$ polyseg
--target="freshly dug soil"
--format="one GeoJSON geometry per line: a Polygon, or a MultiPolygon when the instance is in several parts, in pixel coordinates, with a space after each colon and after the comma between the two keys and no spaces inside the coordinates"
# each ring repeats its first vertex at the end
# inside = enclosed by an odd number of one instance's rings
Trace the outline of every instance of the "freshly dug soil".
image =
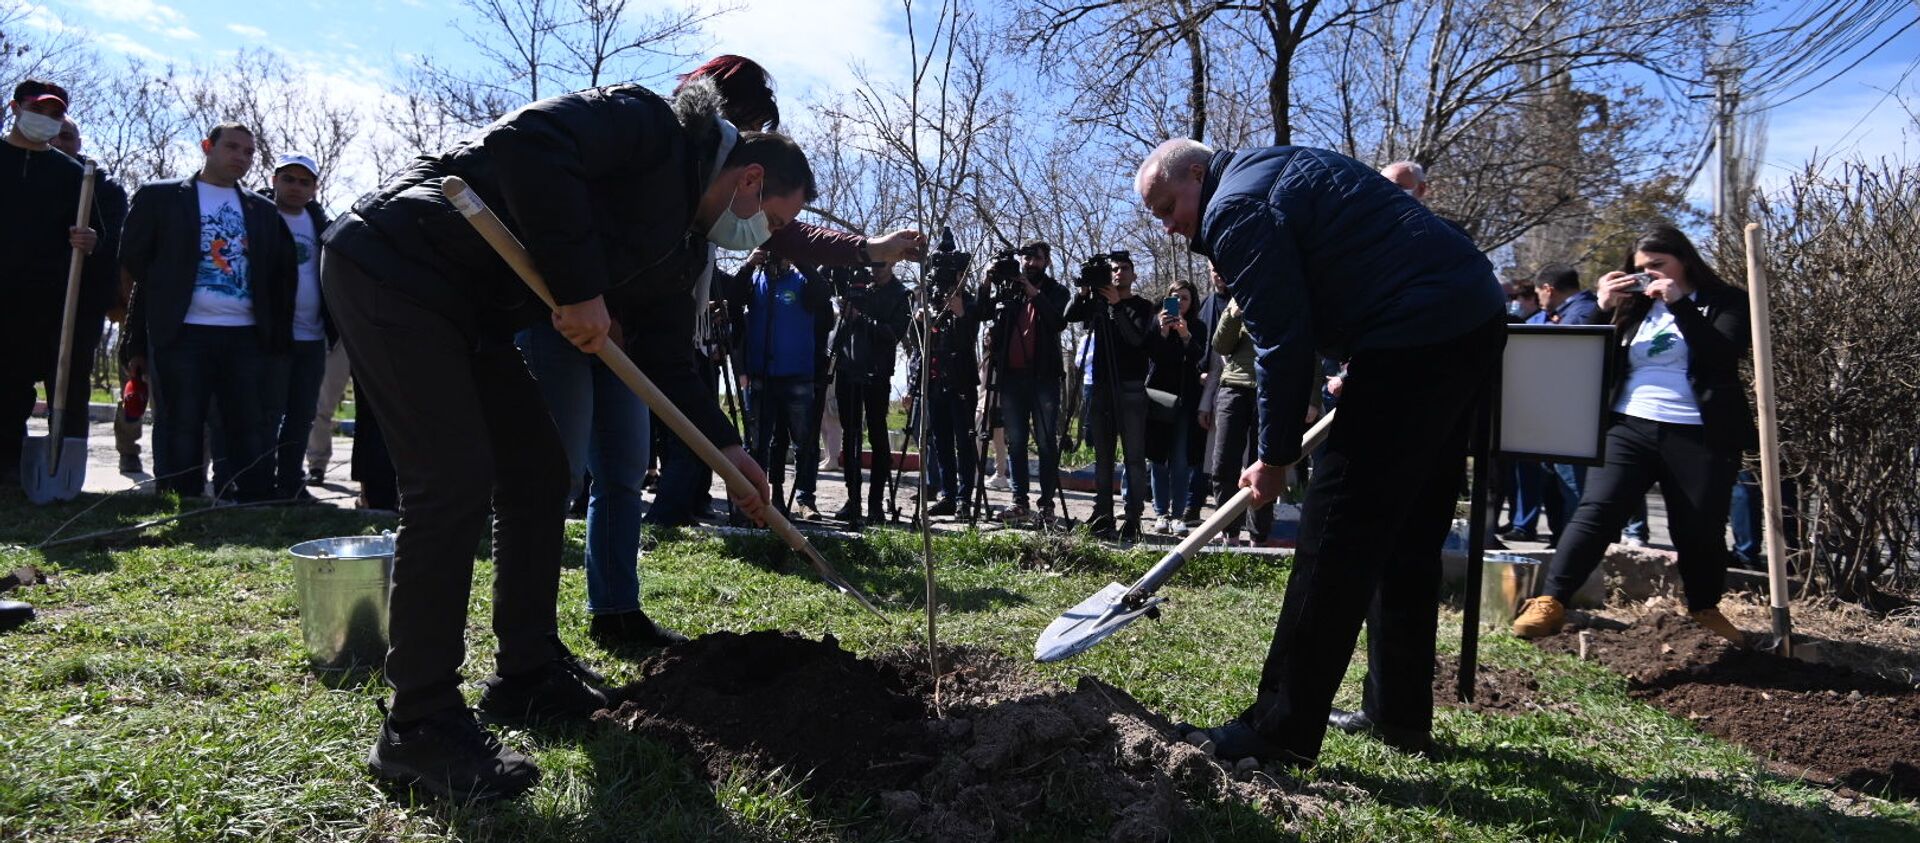
{"type": "Polygon", "coordinates": [[[1471,703],[1460,702],[1458,694],[1458,660],[1456,656],[1447,655],[1436,658],[1436,671],[1433,683],[1433,697],[1435,705],[1466,709],[1481,713],[1516,714],[1539,710],[1546,707],[1538,702],[1539,688],[1537,680],[1528,672],[1483,664],[1478,665],[1474,682],[1475,696],[1471,703]]]}
{"type": "MultiPolygon", "coordinates": [[[[1779,772],[1827,785],[1842,785],[1895,798],[1920,799],[1920,689],[1831,665],[1806,663],[1732,645],[1680,615],[1659,613],[1622,628],[1593,628],[1589,655],[1628,678],[1631,694],[1695,723],[1702,730],[1746,747],[1769,761],[1779,772]]],[[[1537,642],[1544,649],[1577,654],[1577,630],[1572,628],[1537,642]]]]}
{"type": "Polygon", "coordinates": [[[1231,772],[1194,747],[1174,741],[1172,725],[1118,689],[1086,677],[1072,690],[1033,679],[1019,664],[985,651],[952,647],[941,654],[943,716],[934,716],[924,650],[865,660],[845,652],[831,636],[819,641],[776,632],[714,633],[665,650],[642,664],[643,679],[624,690],[623,706],[602,718],[682,749],[715,780],[738,768],[805,774],[808,793],[859,800],[876,797],[887,823],[919,839],[982,842],[1016,835],[1149,841],[1175,838],[1193,800],[1222,801],[1288,823],[1318,809],[1319,799],[1283,784],[1285,777],[1231,772]]]}

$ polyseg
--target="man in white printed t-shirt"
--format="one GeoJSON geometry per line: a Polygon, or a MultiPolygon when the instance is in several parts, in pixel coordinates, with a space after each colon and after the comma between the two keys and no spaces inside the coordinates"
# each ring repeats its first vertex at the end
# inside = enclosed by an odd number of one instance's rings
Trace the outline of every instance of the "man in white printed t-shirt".
{"type": "Polygon", "coordinates": [[[122,235],[121,268],[133,278],[123,354],[130,378],[148,374],[159,409],[154,431],[155,473],[160,489],[191,497],[206,494],[202,445],[211,406],[219,407],[225,455],[236,475],[216,495],[241,502],[274,498],[274,466],[269,454],[284,407],[286,355],[290,349],[297,277],[295,247],[287,226],[271,201],[237,184],[254,164],[254,132],[238,123],[221,123],[201,143],[205,164],[191,177],[147,183],[133,195],[122,235]]]}
{"type": "Polygon", "coordinates": [[[265,194],[273,200],[292,237],[298,270],[292,322],[292,340],[284,403],[280,410],[273,456],[276,498],[312,501],[305,488],[301,462],[308,445],[309,435],[316,423],[318,401],[327,366],[332,333],[319,290],[319,235],[329,226],[328,218],[316,199],[319,188],[319,166],[312,157],[300,154],[281,155],[275,162],[272,186],[265,194]]]}

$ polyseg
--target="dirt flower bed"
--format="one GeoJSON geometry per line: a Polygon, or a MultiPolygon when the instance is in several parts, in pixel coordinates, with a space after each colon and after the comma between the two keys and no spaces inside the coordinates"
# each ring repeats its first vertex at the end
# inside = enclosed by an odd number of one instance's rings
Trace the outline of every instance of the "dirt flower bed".
{"type": "MultiPolygon", "coordinates": [[[[1598,617],[1587,624],[1589,656],[1628,678],[1631,694],[1690,721],[1706,732],[1749,748],[1783,774],[1896,798],[1920,799],[1920,690],[1906,683],[1834,665],[1810,663],[1734,646],[1677,613],[1654,611],[1626,625],[1598,617]]],[[[1546,650],[1577,654],[1581,629],[1571,625],[1566,631],[1536,642],[1546,650]]]]}

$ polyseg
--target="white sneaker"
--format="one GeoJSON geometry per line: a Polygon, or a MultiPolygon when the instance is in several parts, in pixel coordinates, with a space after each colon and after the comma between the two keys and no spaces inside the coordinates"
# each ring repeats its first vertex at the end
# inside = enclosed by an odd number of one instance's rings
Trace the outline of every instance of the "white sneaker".
{"type": "Polygon", "coordinates": [[[990,477],[986,482],[987,489],[1001,491],[1010,491],[1011,487],[1009,480],[1003,475],[997,474],[990,477]]]}
{"type": "Polygon", "coordinates": [[[1169,522],[1169,531],[1171,535],[1178,537],[1184,537],[1192,530],[1184,522],[1170,517],[1169,522]]]}

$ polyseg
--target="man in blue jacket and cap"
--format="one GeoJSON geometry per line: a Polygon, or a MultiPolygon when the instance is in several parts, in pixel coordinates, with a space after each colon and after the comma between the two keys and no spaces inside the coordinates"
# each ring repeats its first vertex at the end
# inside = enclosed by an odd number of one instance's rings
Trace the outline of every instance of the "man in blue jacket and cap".
{"type": "Polygon", "coordinates": [[[1298,459],[1317,362],[1322,356],[1351,361],[1339,411],[1309,484],[1293,569],[1254,703],[1232,722],[1202,730],[1219,756],[1312,764],[1320,752],[1332,705],[1364,618],[1369,628],[1369,667],[1361,725],[1398,747],[1417,752],[1429,743],[1441,548],[1461,483],[1476,398],[1485,392],[1504,344],[1503,297],[1488,260],[1460,233],[1366,164],[1329,151],[1286,146],[1217,153],[1195,140],[1162,143],[1140,167],[1135,189],[1168,232],[1189,238],[1191,251],[1210,258],[1241,309],[1257,350],[1260,460],[1243,472],[1239,486],[1253,488],[1256,507],[1283,491],[1288,466],[1298,459]]]}

